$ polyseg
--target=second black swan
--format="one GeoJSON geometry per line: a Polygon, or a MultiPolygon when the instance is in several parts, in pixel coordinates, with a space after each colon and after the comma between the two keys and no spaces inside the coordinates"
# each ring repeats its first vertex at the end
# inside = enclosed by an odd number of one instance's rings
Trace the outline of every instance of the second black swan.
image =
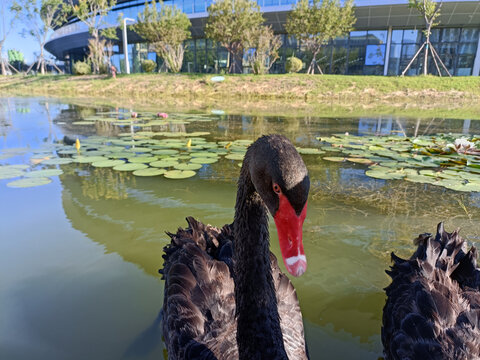
{"type": "Polygon", "coordinates": [[[387,300],[383,312],[382,340],[384,347],[384,355],[386,360],[408,359],[413,360],[470,360],[480,359],[480,270],[477,266],[477,250],[473,246],[467,251],[465,241],[458,235],[458,231],[451,233],[445,232],[443,223],[439,223],[436,235],[422,234],[416,240],[418,248],[410,259],[401,259],[392,253],[393,267],[387,272],[392,278],[392,283],[386,288],[387,300]]]}

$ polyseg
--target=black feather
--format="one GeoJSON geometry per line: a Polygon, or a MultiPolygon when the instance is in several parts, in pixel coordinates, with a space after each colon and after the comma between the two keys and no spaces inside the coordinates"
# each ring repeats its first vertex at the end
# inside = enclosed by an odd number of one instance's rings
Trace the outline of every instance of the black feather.
{"type": "Polygon", "coordinates": [[[463,250],[464,240],[458,235],[458,231],[451,233],[445,232],[443,223],[439,223],[435,238],[429,234],[422,234],[415,241],[417,249],[411,258],[404,260],[392,254],[393,266],[387,272],[393,281],[386,289],[387,299],[383,311],[382,341],[386,360],[399,359],[421,360],[426,359],[480,359],[480,271],[476,264],[477,252],[473,246],[466,254],[463,250]]]}

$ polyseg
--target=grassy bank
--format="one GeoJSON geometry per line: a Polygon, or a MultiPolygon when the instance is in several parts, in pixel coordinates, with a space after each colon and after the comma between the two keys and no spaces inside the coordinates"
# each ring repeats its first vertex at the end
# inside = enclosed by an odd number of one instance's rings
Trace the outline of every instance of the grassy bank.
{"type": "Polygon", "coordinates": [[[295,99],[308,100],[347,99],[397,99],[446,98],[451,99],[472,98],[480,99],[480,77],[457,77],[453,78],[425,77],[340,76],[333,75],[313,76],[302,74],[270,75],[263,76],[245,75],[225,76],[225,81],[217,83],[211,81],[212,75],[201,74],[197,75],[185,74],[133,74],[120,76],[115,79],[104,76],[50,76],[6,77],[0,80],[0,92],[21,95],[30,95],[128,97],[140,98],[151,97],[163,98],[167,97],[210,98],[216,99],[224,97],[242,99],[295,99]]]}
{"type": "Polygon", "coordinates": [[[333,114],[338,111],[350,112],[352,116],[364,113],[392,113],[415,116],[418,108],[430,113],[431,116],[449,116],[452,112],[461,111],[463,116],[479,118],[480,111],[480,77],[439,78],[430,76],[424,77],[396,77],[316,75],[294,74],[258,76],[250,75],[235,75],[225,76],[225,81],[216,83],[211,81],[213,75],[201,74],[134,74],[118,76],[116,80],[106,76],[14,76],[0,78],[0,96],[44,96],[77,99],[95,99],[103,103],[107,102],[113,105],[166,105],[185,108],[214,107],[228,109],[237,109],[241,113],[251,112],[252,108],[276,114],[295,113],[329,112],[333,114]]]}

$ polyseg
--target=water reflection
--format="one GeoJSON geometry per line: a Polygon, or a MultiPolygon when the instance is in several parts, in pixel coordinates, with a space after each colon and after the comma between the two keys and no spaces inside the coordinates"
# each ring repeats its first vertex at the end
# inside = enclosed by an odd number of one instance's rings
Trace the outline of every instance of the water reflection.
{"type": "MultiPolygon", "coordinates": [[[[41,358],[65,358],[75,352],[78,358],[131,359],[160,358],[163,351],[159,333],[159,313],[163,291],[157,270],[161,265],[162,248],[169,241],[165,231],[175,231],[177,227],[186,225],[185,216],[193,216],[205,222],[219,226],[232,221],[238,170],[237,162],[223,159],[217,163],[204,166],[195,178],[173,181],[162,177],[138,178],[131,174],[95,168],[85,164],[61,165],[63,172],[52,184],[39,188],[20,190],[7,188],[4,180],[0,180],[0,199],[10,206],[1,210],[2,245],[0,270],[7,280],[0,285],[0,300],[6,310],[0,317],[0,323],[9,324],[0,328],[1,357],[14,359],[41,358]]],[[[390,264],[389,256],[392,249],[404,257],[412,252],[412,238],[420,233],[434,230],[438,221],[445,220],[448,231],[459,226],[471,242],[479,242],[480,196],[476,193],[459,193],[425,184],[377,180],[365,176],[365,166],[359,164],[326,162],[319,156],[309,155],[305,157],[312,181],[312,187],[304,238],[310,268],[304,276],[293,280],[301,303],[311,357],[330,359],[344,358],[371,359],[380,356],[382,350],[380,340],[381,313],[384,302],[383,288],[390,282],[384,271],[390,264]]],[[[388,115],[371,118],[327,118],[317,114],[306,117],[215,115],[213,121],[158,125],[154,127],[117,126],[105,121],[94,126],[74,125],[75,121],[95,115],[98,110],[110,112],[110,108],[95,109],[47,101],[7,99],[0,101],[0,149],[24,148],[18,155],[0,159],[0,163],[29,163],[34,149],[58,141],[65,135],[86,136],[97,134],[112,137],[124,132],[157,130],[179,132],[208,131],[207,140],[253,139],[264,133],[281,132],[302,146],[319,146],[317,137],[348,132],[352,134],[409,136],[441,132],[478,133],[480,125],[477,121],[441,118],[402,118],[388,115]],[[28,107],[31,112],[18,112],[14,109],[28,107]]],[[[275,228],[271,226],[272,252],[280,255],[275,228]]]]}

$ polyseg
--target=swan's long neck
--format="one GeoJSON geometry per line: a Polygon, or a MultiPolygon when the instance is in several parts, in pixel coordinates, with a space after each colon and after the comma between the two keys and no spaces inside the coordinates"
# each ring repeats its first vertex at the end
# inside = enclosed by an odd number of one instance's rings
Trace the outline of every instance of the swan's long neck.
{"type": "Polygon", "coordinates": [[[234,245],[234,272],[237,321],[237,342],[240,359],[287,359],[284,347],[270,262],[268,222],[267,211],[263,202],[252,184],[245,163],[242,169],[238,187],[237,200],[235,208],[234,231],[235,238],[234,245]]]}

